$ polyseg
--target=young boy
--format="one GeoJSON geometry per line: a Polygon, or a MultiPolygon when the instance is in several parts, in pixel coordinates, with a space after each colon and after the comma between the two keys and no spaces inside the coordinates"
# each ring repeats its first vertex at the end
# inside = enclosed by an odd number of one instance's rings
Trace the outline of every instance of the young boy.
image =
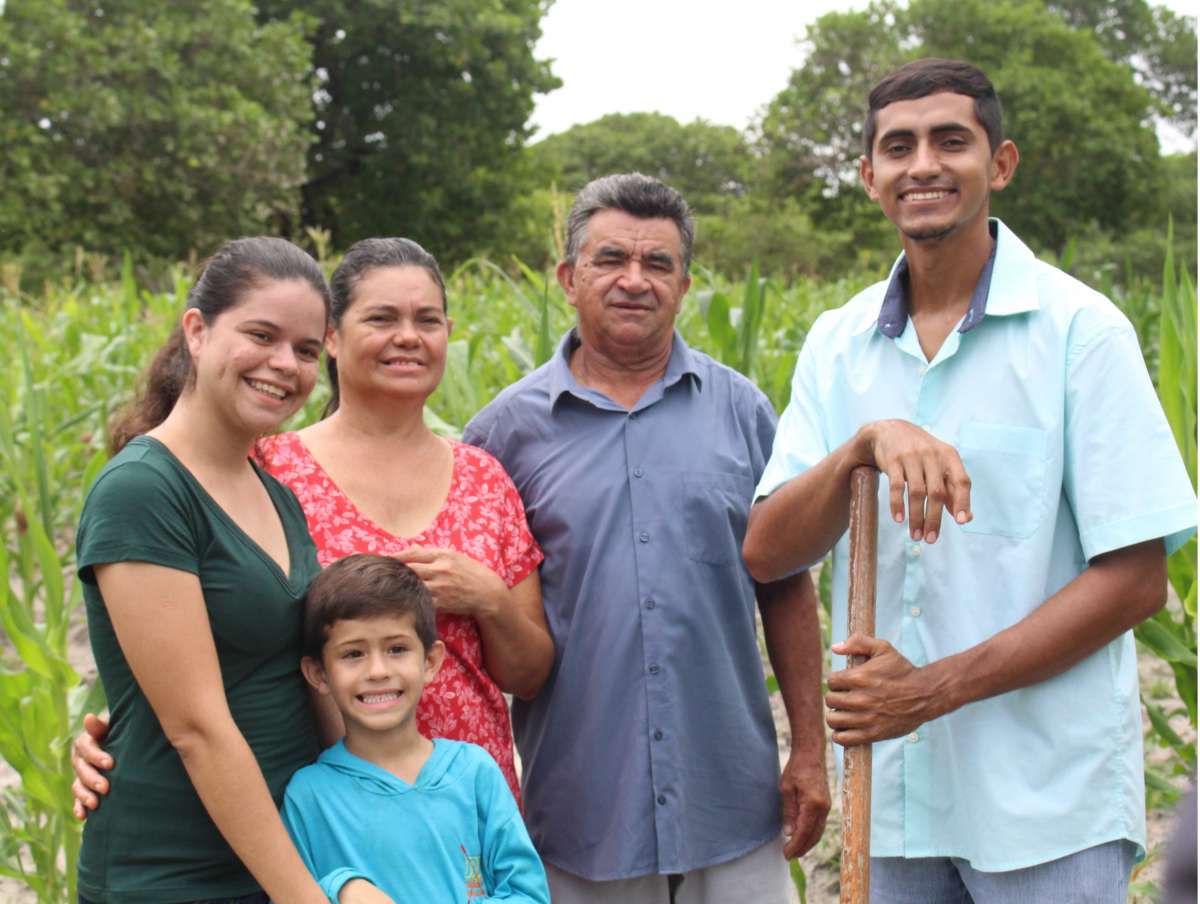
{"type": "Polygon", "coordinates": [[[442,664],[445,646],[437,639],[433,604],[424,583],[405,565],[385,556],[355,555],[337,561],[318,576],[309,589],[306,605],[304,675],[316,690],[332,699],[344,718],[346,736],[293,776],[285,793],[283,818],[308,868],[335,902],[340,885],[356,876],[367,878],[399,904],[502,901],[549,904],[545,873],[508,786],[493,758],[476,745],[442,739],[431,741],[418,734],[414,714],[423,689],[442,664]]]}

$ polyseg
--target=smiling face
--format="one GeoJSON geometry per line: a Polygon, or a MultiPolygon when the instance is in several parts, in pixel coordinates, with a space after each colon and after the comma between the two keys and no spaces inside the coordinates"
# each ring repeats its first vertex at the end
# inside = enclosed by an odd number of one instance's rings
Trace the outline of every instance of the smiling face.
{"type": "Polygon", "coordinates": [[[308,282],[298,279],[267,281],[247,291],[239,302],[206,323],[198,309],[188,309],[182,319],[185,338],[194,363],[195,381],[190,391],[205,404],[212,406],[233,429],[253,437],[274,430],[301,407],[315,384],[326,319],[324,301],[308,282]]]}
{"type": "Polygon", "coordinates": [[[990,194],[1007,186],[1017,165],[1017,150],[1011,141],[1003,141],[993,154],[985,130],[975,115],[973,98],[945,91],[916,99],[893,102],[876,112],[877,131],[871,155],[860,159],[860,174],[869,197],[877,203],[906,239],[915,242],[938,241],[962,232],[985,238],[990,194]]]}
{"type": "Polygon", "coordinates": [[[331,697],[345,720],[348,744],[356,739],[382,733],[415,731],[415,711],[424,686],[436,675],[444,657],[444,645],[438,640],[426,651],[417,635],[411,614],[337,620],[328,628],[320,662],[307,656],[302,662],[302,669],[308,682],[322,694],[331,697]]]}
{"type": "Polygon", "coordinates": [[[382,393],[416,397],[423,402],[437,387],[444,371],[451,321],[447,318],[441,291],[427,272],[420,266],[389,266],[368,270],[355,284],[351,302],[327,341],[328,353],[335,358],[342,395],[382,393]]]}
{"type": "Polygon", "coordinates": [[[601,348],[619,348],[647,354],[670,347],[675,320],[691,281],[683,271],[682,244],[678,228],[669,218],[641,219],[621,210],[607,209],[591,217],[575,264],[561,263],[556,273],[571,305],[577,309],[579,334],[586,345],[601,348]]]}

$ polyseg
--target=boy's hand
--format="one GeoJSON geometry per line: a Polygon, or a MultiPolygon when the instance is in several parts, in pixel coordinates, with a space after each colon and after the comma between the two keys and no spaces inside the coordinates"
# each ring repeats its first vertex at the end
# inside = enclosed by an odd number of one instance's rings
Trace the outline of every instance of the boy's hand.
{"type": "Polygon", "coordinates": [[[107,735],[109,725],[106,719],[89,713],[84,716],[84,731],[77,736],[73,745],[71,760],[76,776],[72,784],[72,792],[74,796],[73,813],[78,820],[85,819],[88,811],[97,809],[101,797],[109,792],[109,781],[98,771],[114,768],[113,758],[103,750],[101,743],[107,735]]]}
{"type": "Polygon", "coordinates": [[[509,590],[502,579],[486,565],[456,550],[414,546],[397,553],[393,557],[409,566],[425,583],[438,610],[454,614],[486,618],[503,608],[509,600],[509,590]]]}
{"type": "Polygon", "coordinates": [[[393,899],[369,882],[363,879],[352,879],[344,884],[339,892],[338,897],[340,904],[394,904],[393,899]]]}

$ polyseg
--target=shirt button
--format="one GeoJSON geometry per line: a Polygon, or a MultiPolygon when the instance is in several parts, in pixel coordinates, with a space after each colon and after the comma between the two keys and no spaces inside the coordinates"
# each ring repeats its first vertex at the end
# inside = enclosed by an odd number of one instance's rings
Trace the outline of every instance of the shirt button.
{"type": "Polygon", "coordinates": [[[919,733],[914,732],[909,734],[907,739],[909,743],[914,744],[918,742],[919,738],[919,733]]]}
{"type": "Polygon", "coordinates": [[[666,805],[667,800],[665,795],[659,794],[656,799],[659,805],[666,805]]]}
{"type": "Polygon", "coordinates": [[[909,548],[909,553],[911,557],[915,558],[919,558],[922,554],[922,548],[920,544],[912,544],[909,548]]]}
{"type": "Polygon", "coordinates": [[[633,474],[635,478],[642,478],[644,475],[644,470],[641,466],[634,469],[633,474]]]}
{"type": "Polygon", "coordinates": [[[649,673],[653,675],[658,674],[660,670],[660,666],[657,664],[651,664],[648,668],[649,673]]]}
{"type": "Polygon", "coordinates": [[[639,538],[640,542],[645,543],[649,543],[650,536],[647,531],[641,531],[639,534],[639,538]]]}
{"type": "Polygon", "coordinates": [[[662,740],[664,735],[662,730],[655,730],[654,734],[653,736],[655,740],[660,741],[662,740]]]}
{"type": "Polygon", "coordinates": [[[646,608],[649,610],[653,610],[656,606],[656,600],[653,598],[648,598],[645,603],[646,608]]]}
{"type": "Polygon", "coordinates": [[[915,618],[921,616],[921,610],[919,606],[914,606],[910,608],[910,615],[915,618]]]}

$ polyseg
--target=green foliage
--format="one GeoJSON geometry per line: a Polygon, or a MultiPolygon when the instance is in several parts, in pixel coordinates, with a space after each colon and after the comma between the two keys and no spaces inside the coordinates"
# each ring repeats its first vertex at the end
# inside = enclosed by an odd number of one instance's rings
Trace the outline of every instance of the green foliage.
{"type": "Polygon", "coordinates": [[[0,251],[24,248],[56,250],[75,243],[109,254],[133,246],[148,254],[180,258],[193,248],[206,252],[233,235],[270,231],[297,212],[311,110],[308,55],[302,20],[291,19],[258,25],[251,0],[215,0],[201,4],[168,4],[146,0],[8,0],[0,19],[0,181],[7,189],[0,207],[0,251]]]}
{"type": "MultiPolygon", "coordinates": [[[[1197,422],[1197,291],[1185,270],[1176,274],[1172,257],[1168,254],[1164,272],[1158,343],[1158,393],[1195,489],[1196,485],[1197,422]]],[[[1197,641],[1195,627],[1197,599],[1197,542],[1194,536],[1168,560],[1168,579],[1181,603],[1178,609],[1167,607],[1134,630],[1138,640],[1169,665],[1188,720],[1194,729],[1197,723],[1197,641]]],[[[1173,775],[1194,774],[1196,764],[1195,741],[1185,743],[1169,724],[1172,714],[1144,698],[1156,743],[1174,752],[1173,775]]],[[[1170,797],[1178,794],[1174,787],[1148,769],[1148,786],[1170,797]]]]}
{"type": "Polygon", "coordinates": [[[415,236],[444,262],[460,261],[502,240],[508,206],[531,182],[522,152],[534,96],[559,86],[547,63],[533,57],[545,0],[442,0],[437,4],[378,0],[264,0],[258,5],[262,16],[278,20],[299,11],[318,20],[312,39],[312,62],[317,83],[314,138],[304,190],[304,224],[330,228],[338,248],[370,235],[415,236]]]}
{"type": "Polygon", "coordinates": [[[1105,54],[1118,63],[1126,63],[1133,67],[1139,82],[1154,94],[1159,104],[1159,112],[1184,134],[1194,135],[1196,128],[1197,98],[1197,48],[1195,27],[1191,18],[1177,14],[1165,6],[1152,6],[1145,0],[1056,0],[1046,5],[1073,27],[1094,34],[1105,54]]]}
{"type": "Polygon", "coordinates": [[[726,199],[743,195],[754,176],[757,163],[743,135],[732,126],[714,125],[699,119],[685,125],[662,113],[610,114],[546,138],[528,148],[530,156],[542,172],[544,181],[553,181],[572,194],[594,178],[613,173],[638,171],[659,179],[679,190],[698,214],[722,212],[726,199]]]}
{"type": "Polygon", "coordinates": [[[154,316],[154,309],[182,307],[182,296],[148,296],[138,291],[127,265],[125,282],[112,287],[58,292],[36,313],[10,296],[0,295],[0,343],[13,365],[0,373],[0,519],[5,539],[0,548],[0,673],[0,755],[17,773],[22,783],[0,795],[0,874],[21,879],[47,904],[58,904],[75,898],[73,867],[79,846],[79,826],[71,814],[69,748],[83,713],[103,706],[99,685],[84,686],[67,660],[68,633],[81,595],[73,576],[70,535],[84,492],[104,462],[102,430],[112,400],[122,398],[145,361],[149,342],[158,340],[169,319],[154,316]]]}

